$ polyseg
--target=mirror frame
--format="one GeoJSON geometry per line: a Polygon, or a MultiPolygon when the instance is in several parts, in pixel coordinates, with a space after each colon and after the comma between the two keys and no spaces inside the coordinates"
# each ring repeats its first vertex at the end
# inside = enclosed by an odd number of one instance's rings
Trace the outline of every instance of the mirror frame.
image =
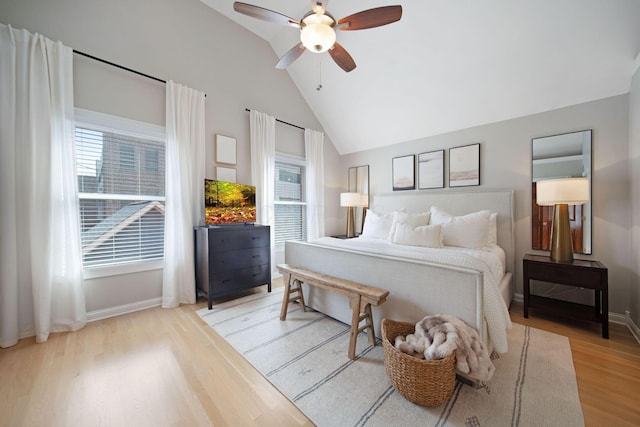
{"type": "MultiPolygon", "coordinates": [[[[363,166],[348,167],[348,192],[356,192],[362,194],[367,194],[368,198],[368,204],[370,207],[369,180],[369,165],[361,165],[363,166]]],[[[357,236],[362,233],[367,208],[359,207],[355,207],[355,232],[357,236]]]]}
{"type": "Polygon", "coordinates": [[[531,144],[531,207],[531,232],[532,240],[531,245],[534,250],[549,250],[550,234],[553,215],[553,206],[539,206],[536,202],[536,182],[542,179],[574,177],[587,177],[589,181],[589,203],[576,206],[569,206],[569,210],[574,248],[574,253],[585,254],[592,254],[593,218],[592,210],[593,140],[593,132],[590,128],[584,130],[534,138],[531,144]]]}

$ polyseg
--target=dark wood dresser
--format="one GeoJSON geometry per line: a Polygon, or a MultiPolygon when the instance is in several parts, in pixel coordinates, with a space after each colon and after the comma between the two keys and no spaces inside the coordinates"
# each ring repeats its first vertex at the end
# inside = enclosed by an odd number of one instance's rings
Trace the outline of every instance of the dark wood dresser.
{"type": "Polygon", "coordinates": [[[196,287],[199,292],[207,295],[209,309],[212,309],[212,299],[228,295],[257,286],[268,285],[268,291],[271,292],[271,269],[270,230],[268,226],[250,224],[238,225],[199,227],[194,227],[195,251],[196,287]]]}
{"type": "Polygon", "coordinates": [[[557,262],[546,256],[526,254],[523,260],[524,317],[528,318],[530,308],[553,313],[558,313],[568,317],[590,320],[602,324],[602,338],[609,338],[608,311],[608,270],[600,261],[575,259],[569,262],[557,262]],[[586,306],[531,294],[531,280],[554,283],[595,290],[594,306],[586,306]]]}

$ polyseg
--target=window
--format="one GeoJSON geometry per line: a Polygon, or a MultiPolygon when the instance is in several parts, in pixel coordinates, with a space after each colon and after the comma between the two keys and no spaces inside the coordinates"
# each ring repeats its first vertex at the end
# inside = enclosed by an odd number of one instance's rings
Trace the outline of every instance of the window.
{"type": "Polygon", "coordinates": [[[149,125],[109,116],[108,125],[104,124],[104,115],[92,115],[89,111],[76,116],[76,169],[79,191],[81,239],[84,267],[98,267],[129,264],[144,261],[162,260],[164,247],[165,142],[156,126],[152,132],[148,131],[149,125]]]}
{"type": "Polygon", "coordinates": [[[281,245],[288,240],[306,240],[306,206],[304,190],[305,186],[305,171],[304,162],[290,159],[284,160],[277,160],[275,164],[275,189],[274,212],[275,216],[274,239],[276,245],[281,245]]]}
{"type": "Polygon", "coordinates": [[[157,172],[159,167],[158,161],[159,157],[158,149],[154,148],[146,148],[145,151],[145,172],[157,172]]]}

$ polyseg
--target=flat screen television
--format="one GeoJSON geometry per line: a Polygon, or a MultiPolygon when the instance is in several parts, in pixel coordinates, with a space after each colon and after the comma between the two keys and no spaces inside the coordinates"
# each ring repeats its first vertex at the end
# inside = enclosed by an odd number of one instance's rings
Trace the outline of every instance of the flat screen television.
{"type": "Polygon", "coordinates": [[[205,179],[204,189],[205,207],[205,219],[206,225],[216,225],[231,224],[252,223],[256,222],[256,188],[253,186],[233,183],[224,181],[205,179]]]}

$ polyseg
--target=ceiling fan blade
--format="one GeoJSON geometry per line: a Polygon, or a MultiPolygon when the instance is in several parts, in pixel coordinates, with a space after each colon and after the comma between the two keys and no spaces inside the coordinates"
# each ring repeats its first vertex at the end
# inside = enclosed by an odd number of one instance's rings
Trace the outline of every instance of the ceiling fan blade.
{"type": "Polygon", "coordinates": [[[281,57],[276,65],[276,69],[285,69],[302,55],[306,49],[300,41],[299,43],[292,48],[288,51],[281,57]]]}
{"type": "Polygon", "coordinates": [[[265,8],[241,2],[234,2],[233,6],[235,11],[248,16],[277,24],[291,26],[300,29],[300,23],[299,21],[279,13],[265,8]]]}
{"type": "Polygon", "coordinates": [[[338,25],[347,24],[338,28],[341,30],[358,30],[372,28],[389,24],[400,20],[402,15],[402,6],[398,5],[394,6],[386,6],[365,10],[343,18],[338,21],[338,25]]]}
{"type": "Polygon", "coordinates": [[[327,1],[312,1],[312,9],[314,13],[319,14],[324,14],[326,10],[327,5],[327,1]]]}
{"type": "Polygon", "coordinates": [[[344,71],[349,72],[356,68],[355,62],[351,56],[340,44],[336,42],[332,48],[328,51],[331,56],[338,66],[340,66],[344,71]]]}

